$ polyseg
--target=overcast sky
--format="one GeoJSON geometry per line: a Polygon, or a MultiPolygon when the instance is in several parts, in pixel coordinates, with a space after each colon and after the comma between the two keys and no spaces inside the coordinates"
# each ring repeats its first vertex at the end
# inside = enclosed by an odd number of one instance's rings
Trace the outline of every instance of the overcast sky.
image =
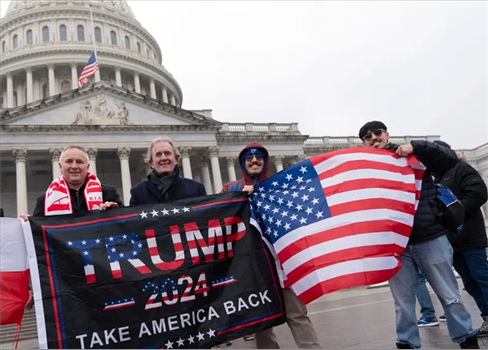
{"type": "MultiPolygon", "coordinates": [[[[157,39],[163,54],[163,64],[176,78],[183,90],[183,109],[212,109],[214,118],[220,121],[239,122],[298,122],[301,133],[313,136],[340,136],[357,135],[358,129],[368,120],[383,120],[392,135],[438,135],[457,148],[473,148],[488,142],[488,7],[486,2],[422,1],[350,1],[268,1],[138,1],[127,1],[140,23],[157,39]]],[[[1,1],[1,13],[3,17],[9,1],[1,1]]]]}

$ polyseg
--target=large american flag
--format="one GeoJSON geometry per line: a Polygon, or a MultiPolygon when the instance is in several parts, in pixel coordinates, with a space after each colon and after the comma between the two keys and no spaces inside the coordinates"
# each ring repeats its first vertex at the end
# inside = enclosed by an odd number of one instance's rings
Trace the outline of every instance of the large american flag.
{"type": "Polygon", "coordinates": [[[88,80],[89,77],[95,74],[95,72],[99,69],[97,60],[95,52],[93,52],[89,59],[80,76],[78,82],[78,86],[79,88],[83,86],[88,80]]]}
{"type": "Polygon", "coordinates": [[[400,257],[408,242],[419,197],[424,166],[413,156],[407,158],[399,157],[392,151],[356,147],[322,154],[299,163],[258,184],[250,201],[253,215],[252,221],[272,244],[285,276],[284,287],[291,287],[305,304],[327,293],[345,288],[382,282],[391,278],[401,268],[400,257]]]}

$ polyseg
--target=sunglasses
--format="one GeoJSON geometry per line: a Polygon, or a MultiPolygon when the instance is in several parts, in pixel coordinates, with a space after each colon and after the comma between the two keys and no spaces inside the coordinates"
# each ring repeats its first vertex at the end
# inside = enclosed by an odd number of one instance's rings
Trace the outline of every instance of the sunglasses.
{"type": "Polygon", "coordinates": [[[373,135],[377,137],[381,136],[383,132],[387,132],[386,131],[382,129],[378,129],[374,131],[368,133],[363,136],[363,141],[370,141],[372,139],[373,135]]]}
{"type": "Polygon", "coordinates": [[[255,154],[251,155],[247,156],[246,155],[245,160],[250,162],[254,158],[256,158],[257,161],[261,161],[265,158],[261,155],[258,155],[255,154]]]}

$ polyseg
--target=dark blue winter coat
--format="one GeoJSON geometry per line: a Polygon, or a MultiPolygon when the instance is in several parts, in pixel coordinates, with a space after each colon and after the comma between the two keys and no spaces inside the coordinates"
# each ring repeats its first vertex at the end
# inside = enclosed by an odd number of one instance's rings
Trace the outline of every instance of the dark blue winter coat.
{"type": "Polygon", "coordinates": [[[196,181],[178,176],[173,184],[168,200],[163,199],[163,198],[157,187],[157,185],[150,180],[145,180],[132,187],[131,192],[130,206],[161,203],[182,199],[194,197],[205,196],[207,195],[203,184],[196,181]]]}

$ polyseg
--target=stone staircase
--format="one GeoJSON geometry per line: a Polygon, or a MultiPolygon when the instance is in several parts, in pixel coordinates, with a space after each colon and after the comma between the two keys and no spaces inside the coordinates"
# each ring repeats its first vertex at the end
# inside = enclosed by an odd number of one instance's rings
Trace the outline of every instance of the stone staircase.
{"type": "MultiPolygon", "coordinates": [[[[25,312],[23,317],[21,329],[20,334],[20,340],[37,339],[37,326],[35,316],[34,308],[25,312]]],[[[12,344],[16,331],[18,325],[8,325],[6,326],[0,326],[0,343],[8,343],[12,344]]]]}

